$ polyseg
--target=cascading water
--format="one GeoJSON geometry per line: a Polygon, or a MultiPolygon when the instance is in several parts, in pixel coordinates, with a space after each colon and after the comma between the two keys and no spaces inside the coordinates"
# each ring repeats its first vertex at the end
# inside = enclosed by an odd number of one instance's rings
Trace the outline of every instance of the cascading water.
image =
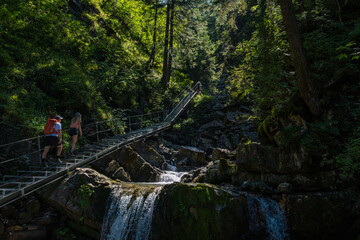
{"type": "Polygon", "coordinates": [[[181,178],[186,172],[182,172],[168,171],[164,171],[160,176],[159,183],[166,184],[174,182],[180,182],[181,178]]]}
{"type": "Polygon", "coordinates": [[[267,237],[263,239],[276,240],[282,240],[289,239],[286,218],[278,203],[270,199],[265,198],[261,198],[257,196],[247,195],[249,212],[250,217],[249,224],[250,231],[257,232],[265,232],[267,237]]]}
{"type": "Polygon", "coordinates": [[[101,240],[145,240],[149,238],[150,233],[150,229],[155,200],[160,191],[161,187],[158,187],[146,196],[145,192],[141,192],[137,195],[134,190],[124,190],[120,188],[113,189],[112,197],[107,214],[104,219],[104,222],[102,227],[101,240]]]}

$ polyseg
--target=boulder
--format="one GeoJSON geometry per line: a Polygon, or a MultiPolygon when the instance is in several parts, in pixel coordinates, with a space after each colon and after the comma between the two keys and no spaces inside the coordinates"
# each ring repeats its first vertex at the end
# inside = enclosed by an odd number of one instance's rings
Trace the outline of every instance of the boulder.
{"type": "Polygon", "coordinates": [[[211,156],[212,154],[211,160],[213,161],[218,160],[222,158],[229,159],[232,157],[232,154],[230,150],[226,149],[219,148],[215,148],[215,150],[214,148],[212,152],[211,156]]]}
{"type": "Polygon", "coordinates": [[[248,221],[247,198],[243,196],[236,196],[224,191],[205,184],[188,185],[180,183],[175,183],[164,186],[157,199],[155,205],[152,226],[152,240],[174,240],[187,239],[191,240],[200,239],[219,239],[217,240],[247,239],[242,237],[248,230],[248,221]]]}
{"type": "Polygon", "coordinates": [[[227,149],[231,150],[232,149],[232,145],[227,135],[226,134],[222,134],[217,142],[218,147],[227,149]]]}
{"type": "Polygon", "coordinates": [[[129,175],[124,169],[123,167],[119,167],[113,175],[114,180],[115,179],[118,179],[122,181],[129,182],[131,181],[131,177],[129,175]]]}
{"type": "Polygon", "coordinates": [[[120,150],[120,152],[117,161],[124,169],[130,176],[132,181],[145,182],[152,182],[156,181],[159,177],[161,173],[161,171],[153,167],[148,163],[137,153],[130,147],[125,147],[120,150]]]}
{"type": "Polygon", "coordinates": [[[131,146],[145,161],[158,168],[161,168],[162,165],[165,161],[164,157],[162,156],[155,150],[146,144],[141,140],[131,144],[131,146]]]}
{"type": "Polygon", "coordinates": [[[264,146],[258,143],[254,143],[244,144],[240,143],[236,150],[236,158],[239,169],[243,169],[249,171],[259,173],[268,173],[285,174],[304,173],[313,172],[320,169],[319,162],[314,161],[309,157],[307,156],[305,152],[300,150],[289,153],[270,146],[264,146]]]}
{"type": "Polygon", "coordinates": [[[207,164],[206,157],[206,153],[198,148],[186,146],[183,146],[179,148],[179,150],[177,160],[177,166],[186,165],[192,167],[196,167],[203,166],[207,164]]]}
{"type": "Polygon", "coordinates": [[[45,200],[52,206],[72,219],[73,221],[81,223],[84,227],[84,234],[93,239],[99,239],[100,235],[101,227],[107,204],[108,198],[111,192],[111,187],[114,183],[110,179],[94,170],[86,168],[78,168],[68,177],[52,189],[46,189],[42,190],[42,194],[45,200]]]}

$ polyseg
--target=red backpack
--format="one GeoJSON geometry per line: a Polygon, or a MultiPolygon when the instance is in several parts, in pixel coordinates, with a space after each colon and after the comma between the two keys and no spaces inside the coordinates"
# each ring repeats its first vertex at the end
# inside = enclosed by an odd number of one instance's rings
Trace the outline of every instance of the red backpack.
{"type": "Polygon", "coordinates": [[[57,130],[56,132],[55,127],[57,120],[58,119],[49,119],[45,126],[43,132],[44,130],[45,135],[53,134],[57,134],[57,130]]]}

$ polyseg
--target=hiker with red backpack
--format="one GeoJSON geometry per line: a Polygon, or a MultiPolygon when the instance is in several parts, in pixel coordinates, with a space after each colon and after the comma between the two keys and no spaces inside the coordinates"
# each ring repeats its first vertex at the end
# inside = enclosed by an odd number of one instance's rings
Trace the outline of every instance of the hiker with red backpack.
{"type": "Polygon", "coordinates": [[[53,118],[50,118],[44,127],[45,139],[44,146],[45,144],[44,150],[42,154],[42,165],[48,166],[48,162],[46,158],[47,154],[50,149],[51,145],[57,147],[57,162],[62,163],[60,156],[63,147],[62,144],[61,121],[63,119],[61,116],[57,115],[53,118]]]}

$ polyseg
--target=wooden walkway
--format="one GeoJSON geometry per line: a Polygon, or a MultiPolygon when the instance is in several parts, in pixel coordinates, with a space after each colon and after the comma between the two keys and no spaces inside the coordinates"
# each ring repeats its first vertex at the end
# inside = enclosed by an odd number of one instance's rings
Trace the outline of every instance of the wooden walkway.
{"type": "Polygon", "coordinates": [[[84,166],[100,159],[123,147],[141,139],[143,139],[168,129],[189,104],[193,98],[197,95],[200,90],[200,83],[198,82],[193,88],[189,89],[187,94],[162,122],[153,125],[148,127],[130,132],[126,134],[114,136],[114,137],[104,139],[89,146],[87,150],[69,158],[64,159],[63,163],[51,163],[48,167],[34,166],[30,166],[30,170],[26,171],[22,170],[18,170],[16,175],[4,175],[3,180],[0,184],[0,207],[4,206],[39,189],[55,182],[67,175],[68,173],[76,168],[84,166]]]}

